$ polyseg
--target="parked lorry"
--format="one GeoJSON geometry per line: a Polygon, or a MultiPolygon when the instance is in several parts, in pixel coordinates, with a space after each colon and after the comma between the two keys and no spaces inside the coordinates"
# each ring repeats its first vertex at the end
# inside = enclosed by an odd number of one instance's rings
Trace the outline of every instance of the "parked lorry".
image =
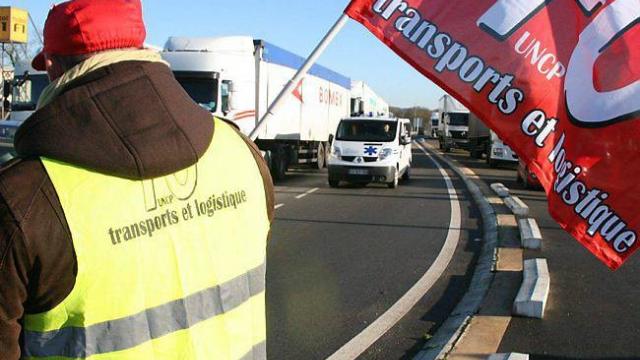
{"type": "MultiPolygon", "coordinates": [[[[194,100],[212,113],[235,122],[244,134],[251,133],[270,105],[303,63],[303,58],[265,41],[243,36],[200,38],[170,37],[161,55],[170,65],[177,79],[194,100]]],[[[275,179],[282,179],[288,167],[295,164],[308,164],[320,168],[324,167],[328,149],[340,119],[350,116],[351,79],[320,65],[315,65],[297,86],[292,95],[258,135],[256,143],[263,152],[275,179]]]]}
{"type": "Polygon", "coordinates": [[[441,149],[447,152],[454,148],[466,149],[468,146],[469,116],[470,112],[465,106],[449,95],[444,95],[440,100],[438,111],[440,116],[438,135],[439,144],[441,149]]]}
{"type": "Polygon", "coordinates": [[[470,114],[469,118],[468,149],[472,157],[479,159],[485,154],[487,163],[490,167],[495,167],[502,163],[514,163],[518,162],[518,158],[508,145],[507,145],[474,114],[470,114]]]}
{"type": "Polygon", "coordinates": [[[389,116],[389,106],[387,102],[370,88],[367,84],[362,81],[351,81],[351,115],[354,116],[381,117],[389,116]]]}

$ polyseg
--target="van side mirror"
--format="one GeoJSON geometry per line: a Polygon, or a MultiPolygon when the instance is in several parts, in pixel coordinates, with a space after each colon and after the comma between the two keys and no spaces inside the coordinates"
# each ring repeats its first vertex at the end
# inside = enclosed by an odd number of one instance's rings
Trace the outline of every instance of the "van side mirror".
{"type": "Polygon", "coordinates": [[[411,144],[412,140],[410,135],[405,134],[405,135],[402,136],[400,142],[401,145],[407,145],[411,144]]]}
{"type": "Polygon", "coordinates": [[[329,145],[333,145],[332,144],[334,140],[334,136],[335,135],[331,134],[330,133],[328,141],[329,145]]]}

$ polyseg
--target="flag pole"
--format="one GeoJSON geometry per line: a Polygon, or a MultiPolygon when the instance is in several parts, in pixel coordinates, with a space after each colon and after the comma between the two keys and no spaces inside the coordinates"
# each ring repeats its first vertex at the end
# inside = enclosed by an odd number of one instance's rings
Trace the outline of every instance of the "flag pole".
{"type": "Polygon", "coordinates": [[[324,37],[294,76],[286,85],[269,107],[267,111],[250,134],[250,138],[255,141],[257,138],[260,132],[269,119],[275,114],[284,102],[289,94],[292,92],[299,82],[306,74],[322,54],[327,47],[344,26],[348,20],[348,16],[344,12],[324,37]]]}

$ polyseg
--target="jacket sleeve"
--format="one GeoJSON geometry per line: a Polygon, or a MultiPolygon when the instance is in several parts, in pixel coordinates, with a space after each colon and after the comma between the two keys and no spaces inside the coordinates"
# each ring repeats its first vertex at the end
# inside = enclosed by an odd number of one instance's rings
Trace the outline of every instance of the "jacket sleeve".
{"type": "Polygon", "coordinates": [[[24,304],[27,300],[28,292],[28,273],[31,266],[24,240],[24,236],[4,199],[0,197],[0,353],[3,359],[11,360],[20,358],[20,347],[19,342],[21,331],[21,326],[20,322],[24,314],[24,304]]]}
{"type": "Polygon", "coordinates": [[[0,360],[20,359],[20,338],[22,330],[23,317],[27,314],[36,314],[51,310],[67,297],[74,285],[77,272],[77,264],[70,233],[54,188],[39,160],[20,161],[4,164],[0,170],[0,360]]]}

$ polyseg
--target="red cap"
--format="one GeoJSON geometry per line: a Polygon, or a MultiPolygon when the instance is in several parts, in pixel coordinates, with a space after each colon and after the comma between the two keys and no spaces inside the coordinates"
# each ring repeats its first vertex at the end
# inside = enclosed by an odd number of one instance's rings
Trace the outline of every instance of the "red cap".
{"type": "Polygon", "coordinates": [[[42,71],[46,70],[44,54],[65,56],[86,54],[105,50],[125,48],[142,48],[146,35],[145,27],[142,16],[142,5],[140,0],[73,0],[53,6],[48,15],[44,29],[44,48],[32,61],[32,68],[42,71]]]}

